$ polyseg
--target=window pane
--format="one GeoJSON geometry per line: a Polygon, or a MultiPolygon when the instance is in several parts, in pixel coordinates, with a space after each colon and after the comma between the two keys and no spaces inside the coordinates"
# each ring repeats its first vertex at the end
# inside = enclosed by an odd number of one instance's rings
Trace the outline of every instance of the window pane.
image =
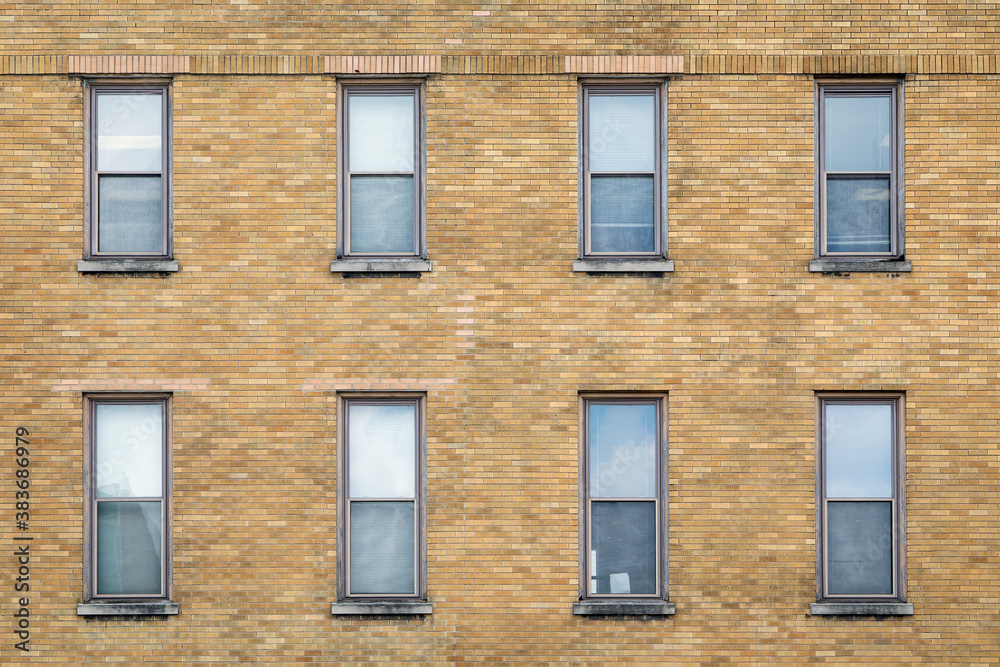
{"type": "Polygon", "coordinates": [[[415,219],[414,202],[414,181],[412,176],[355,176],[350,177],[350,244],[352,252],[416,252],[414,236],[415,219]]]}
{"type": "Polygon", "coordinates": [[[162,593],[161,586],[162,539],[161,530],[161,502],[103,502],[97,504],[97,595],[133,595],[162,593]]]}
{"type": "Polygon", "coordinates": [[[159,403],[144,404],[97,404],[96,409],[96,497],[151,497],[162,496],[163,462],[163,406],[159,403]]]}
{"type": "Polygon", "coordinates": [[[97,170],[102,171],[149,171],[160,172],[162,168],[162,93],[151,94],[124,93],[120,94],[98,93],[97,98],[97,170]]]}
{"type": "Polygon", "coordinates": [[[415,525],[414,504],[410,502],[355,502],[351,504],[350,529],[350,594],[364,594],[411,595],[415,593],[415,525]]]}
{"type": "Polygon", "coordinates": [[[98,252],[140,252],[163,253],[162,206],[162,181],[160,176],[100,176],[98,187],[98,252]]]}
{"type": "Polygon", "coordinates": [[[351,498],[415,498],[416,444],[416,406],[412,404],[382,405],[349,404],[348,430],[349,492],[351,498]]]}
{"type": "Polygon", "coordinates": [[[828,502],[827,507],[828,532],[827,536],[828,554],[828,593],[834,595],[893,595],[892,572],[893,554],[892,545],[891,502],[828,502]]]}
{"type": "Polygon", "coordinates": [[[892,452],[893,430],[892,406],[887,404],[845,404],[827,403],[825,407],[824,424],[826,475],[826,497],[831,498],[892,498],[893,462],[892,452]]]}
{"type": "Polygon", "coordinates": [[[628,405],[615,403],[603,404],[590,403],[589,408],[589,435],[590,491],[591,497],[655,498],[657,493],[657,423],[656,406],[651,404],[628,405]]]}
{"type": "Polygon", "coordinates": [[[414,110],[415,98],[414,94],[396,95],[364,95],[350,94],[348,98],[348,139],[349,143],[348,170],[352,172],[412,172],[414,168],[415,137],[414,110]]]}
{"type": "Polygon", "coordinates": [[[827,252],[891,252],[890,182],[888,177],[878,178],[843,178],[827,177],[827,252]]]}
{"type": "Polygon", "coordinates": [[[650,175],[592,175],[590,183],[591,206],[590,219],[591,251],[604,253],[623,252],[655,252],[655,226],[654,177],[650,175]]]}
{"type": "Polygon", "coordinates": [[[827,171],[852,171],[857,172],[888,171],[892,169],[891,151],[892,143],[891,98],[887,95],[865,95],[835,96],[827,94],[825,98],[825,150],[827,171]]]}
{"type": "Polygon", "coordinates": [[[624,172],[655,171],[655,97],[652,92],[644,95],[608,94],[589,94],[589,170],[593,172],[612,171],[624,172]]]}
{"type": "Polygon", "coordinates": [[[605,502],[591,502],[591,590],[592,594],[656,594],[656,510],[654,502],[605,502]]]}

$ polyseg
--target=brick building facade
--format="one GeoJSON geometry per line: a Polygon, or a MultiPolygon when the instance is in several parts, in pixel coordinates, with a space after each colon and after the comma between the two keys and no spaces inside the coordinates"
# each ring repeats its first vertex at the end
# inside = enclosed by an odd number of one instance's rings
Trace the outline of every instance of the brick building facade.
{"type": "Polygon", "coordinates": [[[997,440],[998,117],[1000,27],[990,3],[755,2],[387,4],[275,2],[256,3],[3,3],[0,15],[0,273],[3,308],[3,585],[0,662],[319,663],[876,663],[995,664],[1000,661],[1000,451],[997,440]]]}

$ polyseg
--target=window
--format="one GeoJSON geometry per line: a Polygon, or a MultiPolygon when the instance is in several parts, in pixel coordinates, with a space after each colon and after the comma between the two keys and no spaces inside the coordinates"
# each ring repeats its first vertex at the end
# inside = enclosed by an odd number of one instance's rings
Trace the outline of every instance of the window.
{"type": "Polygon", "coordinates": [[[819,251],[818,256],[832,258],[897,258],[903,255],[899,198],[900,169],[897,86],[819,85],[818,92],[819,251]]]}
{"type": "Polygon", "coordinates": [[[352,85],[343,87],[342,123],[341,246],[342,257],[355,259],[420,257],[423,253],[422,224],[422,134],[420,85],[391,86],[352,85]]]}
{"type": "MultiPolygon", "coordinates": [[[[662,601],[666,593],[665,439],[662,397],[595,397],[582,398],[582,527],[583,545],[581,599],[593,601],[608,600],[662,601]]],[[[673,613],[668,611],[640,608],[613,613],[673,613]]],[[[585,605],[577,605],[575,613],[607,613],[588,609],[585,605]]]]}
{"type": "Polygon", "coordinates": [[[101,85],[89,86],[89,212],[85,259],[166,259],[172,256],[170,174],[170,118],[169,87],[165,85],[101,85]]]}
{"type": "Polygon", "coordinates": [[[905,600],[904,569],[904,535],[902,424],[903,396],[856,395],[852,396],[820,396],[819,401],[819,500],[818,516],[821,576],[818,587],[818,598],[827,601],[900,601],[905,600]]]}
{"type": "Polygon", "coordinates": [[[582,186],[583,198],[582,254],[586,258],[609,259],[659,258],[665,254],[664,244],[662,186],[661,111],[662,85],[616,86],[594,86],[583,87],[583,131],[581,135],[583,162],[582,186]]]}
{"type": "Polygon", "coordinates": [[[131,600],[164,600],[170,598],[170,398],[164,395],[102,395],[85,397],[87,469],[87,510],[86,517],[87,552],[85,598],[92,601],[131,600]]]}
{"type": "Polygon", "coordinates": [[[421,495],[424,476],[423,449],[423,401],[421,397],[385,397],[355,396],[345,398],[342,403],[341,467],[343,486],[340,513],[341,574],[342,598],[418,599],[424,597],[423,576],[423,511],[421,495]]]}

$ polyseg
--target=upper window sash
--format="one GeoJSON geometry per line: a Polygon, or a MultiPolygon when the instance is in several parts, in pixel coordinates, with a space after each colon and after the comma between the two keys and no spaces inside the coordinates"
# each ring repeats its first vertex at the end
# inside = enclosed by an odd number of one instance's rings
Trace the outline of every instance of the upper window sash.
{"type": "Polygon", "coordinates": [[[582,122],[581,143],[582,165],[582,256],[590,258],[628,258],[659,257],[664,255],[662,139],[663,85],[585,85],[582,90],[582,122]]]}
{"type": "Polygon", "coordinates": [[[423,252],[423,214],[422,85],[390,85],[358,84],[343,86],[341,153],[342,230],[340,244],[343,257],[369,258],[420,257],[423,252]]]}
{"type": "Polygon", "coordinates": [[[84,256],[91,258],[169,258],[172,252],[170,229],[170,164],[171,154],[169,85],[134,85],[92,84],[89,88],[89,141],[88,236],[84,256]]]}
{"type": "Polygon", "coordinates": [[[343,598],[384,599],[420,598],[423,594],[423,487],[422,398],[405,398],[352,397],[343,399],[343,424],[342,475],[344,490],[341,502],[343,598]]]}
{"type": "Polygon", "coordinates": [[[899,192],[901,164],[900,145],[899,89],[897,85],[866,85],[822,84],[818,87],[817,106],[817,145],[819,257],[893,258],[902,256],[899,192]]]}
{"type": "Polygon", "coordinates": [[[904,598],[903,569],[903,483],[901,441],[901,397],[820,397],[819,402],[819,512],[820,551],[818,599],[831,601],[900,600],[904,598]]]}
{"type": "Polygon", "coordinates": [[[582,567],[583,575],[582,597],[592,599],[663,599],[666,590],[665,553],[666,546],[664,466],[663,406],[661,398],[640,398],[592,397],[583,399],[582,429],[583,541],[582,567]],[[631,526],[630,542],[623,547],[624,536],[609,534],[617,528],[631,526]]]}
{"type": "Polygon", "coordinates": [[[101,396],[86,398],[89,471],[87,517],[88,530],[87,569],[85,598],[89,600],[145,600],[170,599],[170,454],[169,441],[170,406],[168,397],[109,397],[101,396]]]}

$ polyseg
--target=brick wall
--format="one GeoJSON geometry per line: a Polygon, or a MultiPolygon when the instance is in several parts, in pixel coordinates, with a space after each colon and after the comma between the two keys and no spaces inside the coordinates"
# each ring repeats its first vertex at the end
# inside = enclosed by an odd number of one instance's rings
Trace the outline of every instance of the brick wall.
{"type": "Polygon", "coordinates": [[[63,4],[40,11],[11,7],[0,32],[0,287],[3,303],[0,421],[5,438],[0,530],[3,536],[0,661],[75,662],[473,662],[975,664],[998,663],[1000,464],[996,443],[997,330],[998,40],[990,6],[972,3],[922,3],[897,9],[871,3],[706,3],[399,6],[287,3],[252,6],[63,4]],[[888,390],[906,392],[907,577],[912,618],[834,618],[808,615],[815,596],[815,391],[888,390]],[[83,393],[108,390],[173,392],[173,580],[179,616],[88,620],[75,614],[83,589],[83,393]],[[571,614],[579,579],[579,393],[590,391],[651,391],[668,393],[669,589],[677,614],[667,618],[587,618],[571,614]],[[424,617],[334,617],[329,609],[337,594],[337,390],[427,392],[427,589],[435,611],[424,617]],[[912,273],[810,274],[814,231],[814,77],[818,75],[905,75],[905,236],[912,273]],[[668,244],[675,271],[662,276],[574,274],[578,248],[578,77],[604,73],[668,74],[668,244]],[[427,243],[434,270],[419,276],[331,274],[337,246],[337,76],[383,72],[426,76],[427,243]],[[175,274],[87,274],[76,271],[84,247],[84,74],[172,75],[175,274]],[[16,651],[14,527],[14,430],[31,430],[31,652],[16,651]]]}

